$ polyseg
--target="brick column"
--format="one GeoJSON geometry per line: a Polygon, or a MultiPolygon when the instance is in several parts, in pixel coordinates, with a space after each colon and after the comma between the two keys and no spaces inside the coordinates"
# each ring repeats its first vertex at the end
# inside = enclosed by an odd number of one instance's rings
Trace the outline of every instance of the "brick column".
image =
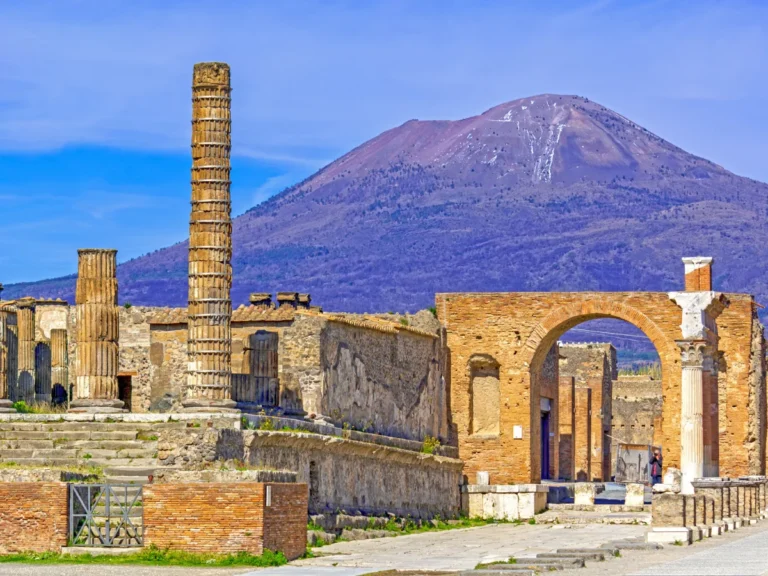
{"type": "Polygon", "coordinates": [[[30,404],[34,402],[35,372],[35,301],[31,299],[25,299],[17,302],[18,346],[18,369],[16,399],[30,404]]]}
{"type": "Polygon", "coordinates": [[[56,389],[59,386],[63,388],[67,399],[69,395],[68,364],[68,338],[66,329],[51,329],[51,386],[53,398],[57,398],[56,389]]]}
{"type": "Polygon", "coordinates": [[[199,63],[194,66],[193,81],[192,160],[192,187],[189,256],[188,331],[188,368],[187,383],[182,404],[187,410],[233,410],[236,403],[232,400],[231,351],[231,256],[232,252],[231,237],[230,160],[231,136],[230,91],[230,70],[228,65],[221,63],[199,63]]]}
{"type": "Polygon", "coordinates": [[[12,335],[9,324],[11,317],[15,325],[16,313],[10,306],[4,305],[0,305],[0,413],[7,412],[16,412],[12,407],[12,403],[9,396],[10,388],[10,377],[9,373],[11,364],[10,359],[10,339],[12,335]]]}
{"type": "Polygon", "coordinates": [[[681,446],[681,466],[682,478],[681,493],[686,494],[694,494],[694,489],[692,483],[694,479],[703,478],[704,455],[702,401],[703,375],[704,365],[708,350],[708,343],[704,341],[678,341],[682,355],[682,383],[681,446]]]}
{"type": "Polygon", "coordinates": [[[118,399],[117,371],[118,367],[119,315],[117,304],[116,250],[106,249],[80,249],[79,254],[76,294],[76,382],[75,397],[70,404],[70,412],[121,412],[124,403],[118,399]]]}

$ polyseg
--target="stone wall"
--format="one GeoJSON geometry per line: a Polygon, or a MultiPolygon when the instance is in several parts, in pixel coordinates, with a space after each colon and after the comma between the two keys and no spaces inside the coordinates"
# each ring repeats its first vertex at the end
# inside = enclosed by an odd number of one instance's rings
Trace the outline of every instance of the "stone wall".
{"type": "MultiPolygon", "coordinates": [[[[207,428],[166,429],[158,431],[158,458],[161,466],[207,471],[215,470],[226,461],[235,461],[239,467],[244,463],[256,468],[294,472],[298,481],[310,485],[310,513],[325,513],[343,510],[350,514],[379,515],[391,514],[428,518],[438,515],[444,518],[457,516],[460,504],[459,486],[462,482],[462,463],[458,459],[391,446],[314,433],[282,431],[217,429],[207,428]]],[[[159,468],[158,477],[165,475],[159,468]]]]}
{"type": "Polygon", "coordinates": [[[192,552],[224,554],[243,551],[258,555],[266,549],[283,552],[289,560],[300,557],[306,549],[307,488],[306,484],[273,484],[243,482],[231,483],[148,484],[143,490],[144,537],[146,546],[154,545],[163,549],[167,548],[192,552]]]}
{"type": "Polygon", "coordinates": [[[562,375],[575,377],[576,387],[587,387],[591,389],[591,436],[590,443],[592,452],[590,457],[592,480],[601,481],[610,479],[612,452],[610,433],[612,406],[612,381],[617,375],[616,349],[609,343],[562,343],[560,347],[560,370],[562,375]]]}
{"type": "Polygon", "coordinates": [[[556,343],[550,350],[545,359],[541,369],[539,385],[542,401],[542,418],[544,413],[544,406],[547,400],[550,408],[549,417],[549,460],[548,479],[560,479],[559,455],[560,435],[559,413],[560,409],[559,402],[559,362],[560,356],[559,347],[556,343]]]}
{"type": "Polygon", "coordinates": [[[648,376],[620,376],[613,384],[611,435],[617,441],[628,444],[649,445],[657,445],[659,441],[657,430],[661,418],[662,408],[662,388],[660,380],[655,380],[648,376]]]}
{"type": "Polygon", "coordinates": [[[431,518],[438,515],[443,518],[456,518],[459,513],[462,462],[456,459],[313,434],[255,431],[248,445],[248,462],[252,465],[297,472],[299,482],[306,482],[310,487],[309,513],[326,513],[342,510],[349,514],[412,516],[418,518],[431,518]]]}
{"type": "Polygon", "coordinates": [[[0,482],[0,548],[0,555],[26,551],[37,552],[59,552],[62,546],[66,546],[68,533],[68,484],[61,482],[0,482]]]}
{"type": "Polygon", "coordinates": [[[431,436],[447,441],[447,399],[441,365],[441,342],[437,337],[406,331],[385,332],[364,324],[358,325],[329,320],[322,328],[320,335],[320,363],[322,370],[321,387],[314,384],[302,387],[302,396],[308,404],[316,406],[319,412],[335,421],[346,422],[355,429],[375,432],[386,435],[418,440],[431,436]]]}
{"type": "MultiPolygon", "coordinates": [[[[244,348],[249,336],[260,330],[275,332],[278,336],[279,407],[287,414],[309,415],[361,430],[418,440],[432,435],[448,443],[447,393],[442,371],[445,353],[439,336],[418,329],[398,327],[390,322],[362,319],[353,315],[333,316],[295,312],[289,321],[271,322],[232,322],[233,373],[245,374],[244,348]]],[[[125,347],[137,344],[126,360],[138,380],[134,385],[134,396],[141,394],[143,410],[170,411],[179,409],[179,398],[185,382],[187,325],[176,322],[182,315],[172,311],[172,321],[141,325],[140,335],[124,343],[121,336],[121,356],[125,347]],[[149,346],[139,345],[145,333],[149,340],[149,346]]],[[[279,309],[269,311],[272,316],[279,314],[279,309]]],[[[121,314],[121,324],[129,319],[121,314]]]]}

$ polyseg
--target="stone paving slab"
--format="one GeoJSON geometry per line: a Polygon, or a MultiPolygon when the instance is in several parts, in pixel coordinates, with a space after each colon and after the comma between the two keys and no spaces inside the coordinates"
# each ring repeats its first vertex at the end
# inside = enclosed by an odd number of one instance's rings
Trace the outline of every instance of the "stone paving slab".
{"type": "Polygon", "coordinates": [[[724,541],[722,545],[697,552],[680,559],[660,564],[639,572],[634,572],[633,576],[756,576],[768,574],[768,530],[763,530],[758,533],[728,542],[724,541]]]}
{"type": "Polygon", "coordinates": [[[296,561],[293,566],[334,567],[366,567],[383,569],[418,570],[466,570],[474,568],[477,564],[505,561],[510,557],[534,557],[539,553],[552,552],[559,548],[594,548],[617,539],[638,537],[644,535],[647,527],[631,525],[607,525],[599,524],[575,526],[570,528],[564,526],[499,524],[475,528],[450,530],[381,539],[339,543],[323,547],[317,550],[319,557],[296,561]]]}

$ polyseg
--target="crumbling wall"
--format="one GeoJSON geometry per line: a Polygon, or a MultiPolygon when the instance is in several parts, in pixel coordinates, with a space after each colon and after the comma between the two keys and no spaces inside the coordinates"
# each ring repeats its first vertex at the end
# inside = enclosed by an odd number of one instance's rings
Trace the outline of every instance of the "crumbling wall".
{"type": "MultiPolygon", "coordinates": [[[[323,414],[336,421],[341,420],[356,429],[416,440],[431,436],[447,440],[448,434],[446,423],[446,395],[441,363],[441,343],[439,337],[405,330],[386,330],[362,323],[358,324],[329,320],[323,326],[320,335],[320,364],[322,371],[321,399],[317,403],[323,414]]],[[[301,386],[305,401],[309,398],[308,387],[301,386]]]]}
{"type": "Polygon", "coordinates": [[[656,424],[661,417],[662,407],[662,388],[660,380],[655,380],[648,376],[621,376],[613,384],[611,434],[616,441],[629,444],[656,444],[656,424]]]}
{"type": "Polygon", "coordinates": [[[756,308],[753,306],[752,323],[749,380],[750,391],[749,396],[749,432],[747,444],[749,452],[749,475],[763,475],[766,471],[766,346],[764,334],[764,328],[759,319],[756,308]]]}

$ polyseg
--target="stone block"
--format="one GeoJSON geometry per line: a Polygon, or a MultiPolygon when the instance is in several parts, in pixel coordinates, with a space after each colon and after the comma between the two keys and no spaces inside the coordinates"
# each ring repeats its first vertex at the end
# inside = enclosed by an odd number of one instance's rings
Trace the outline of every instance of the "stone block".
{"type": "Polygon", "coordinates": [[[595,501],[595,494],[596,492],[594,484],[590,483],[576,483],[574,486],[574,504],[578,506],[593,506],[595,501]]]}
{"type": "Polygon", "coordinates": [[[488,485],[490,484],[489,477],[489,473],[486,471],[481,471],[476,473],[476,484],[479,485],[488,485]]]}
{"type": "Polygon", "coordinates": [[[637,506],[641,507],[644,505],[645,491],[645,485],[638,483],[628,483],[626,487],[625,506],[637,506]]]}
{"type": "Polygon", "coordinates": [[[693,541],[693,529],[685,527],[673,527],[653,527],[646,535],[646,542],[650,543],[671,544],[679,543],[683,545],[690,545],[693,541]]]}
{"type": "Polygon", "coordinates": [[[692,522],[692,516],[691,512],[686,504],[686,496],[672,493],[666,493],[662,494],[654,494],[652,501],[652,525],[655,527],[684,527],[692,522]]]}

